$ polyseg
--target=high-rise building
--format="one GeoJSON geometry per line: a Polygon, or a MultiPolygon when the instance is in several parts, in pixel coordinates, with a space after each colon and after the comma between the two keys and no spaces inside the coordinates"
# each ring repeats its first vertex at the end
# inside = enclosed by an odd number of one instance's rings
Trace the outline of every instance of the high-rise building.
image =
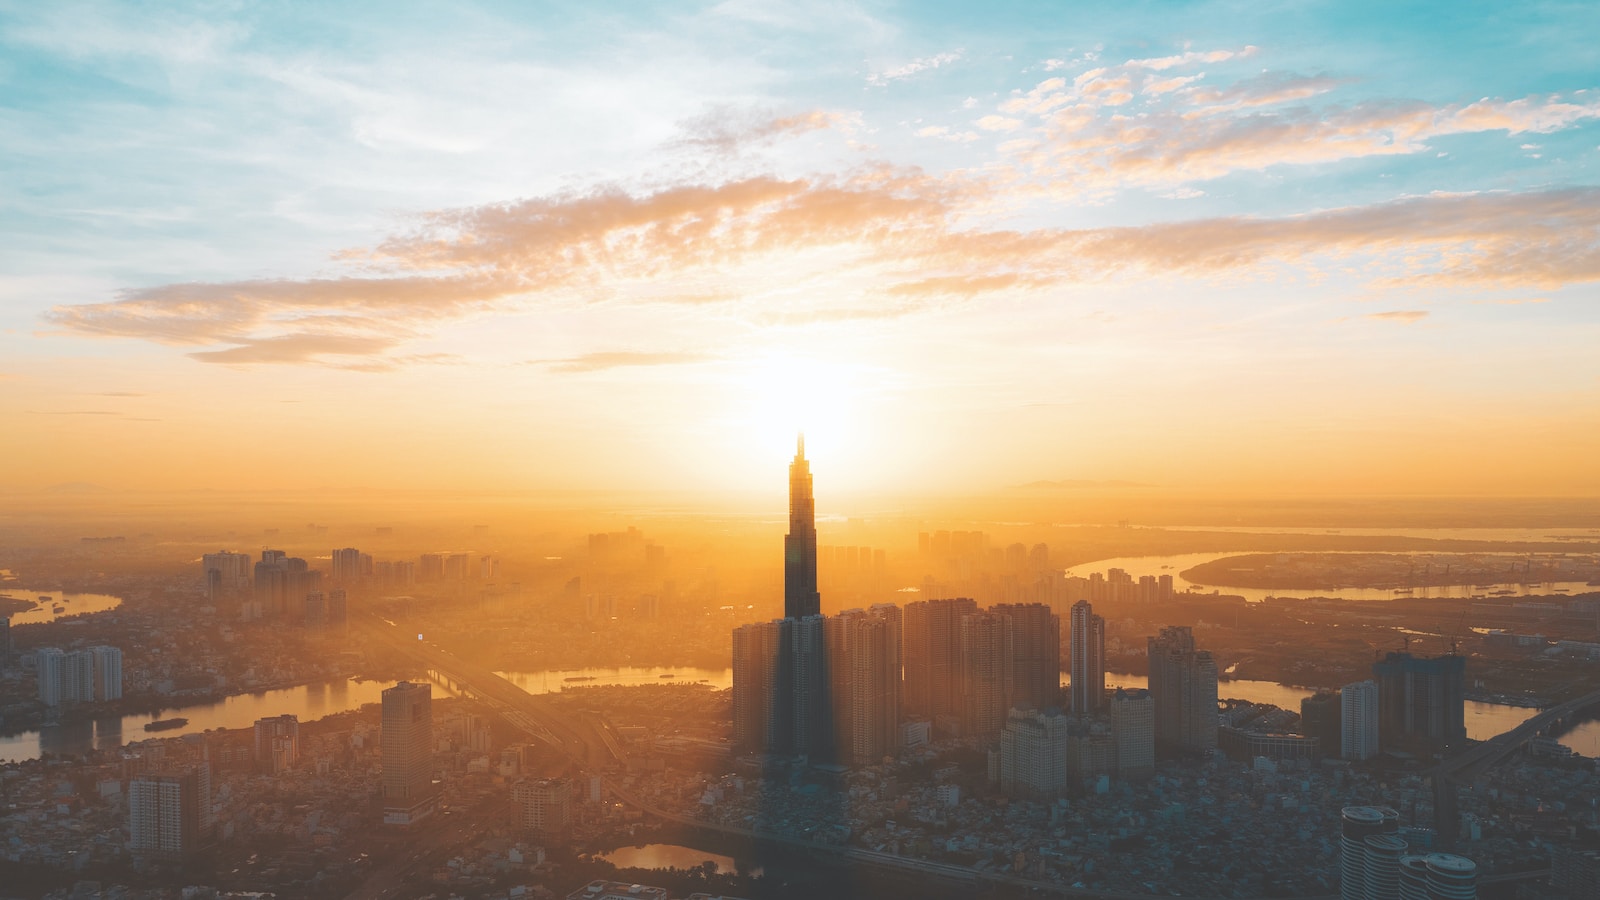
{"type": "Polygon", "coordinates": [[[208,602],[215,604],[249,586],[251,578],[251,557],[247,554],[221,550],[221,552],[202,555],[202,568],[205,578],[208,602]]]}
{"type": "Polygon", "coordinates": [[[65,654],[59,648],[43,647],[35,650],[37,686],[39,701],[48,707],[60,707],[65,699],[63,692],[64,672],[66,664],[65,654]]]}
{"type": "Polygon", "coordinates": [[[0,617],[0,663],[7,661],[14,648],[10,627],[10,617],[0,617]]]}
{"type": "Polygon", "coordinates": [[[203,763],[179,773],[141,775],[130,780],[128,794],[130,848],[135,854],[159,858],[178,858],[198,850],[209,840],[211,828],[210,781],[209,765],[203,763]]]}
{"type": "Polygon", "coordinates": [[[327,616],[327,606],[326,595],[320,591],[312,591],[305,594],[304,605],[303,622],[307,628],[320,629],[326,624],[327,616]]]}
{"type": "Polygon", "coordinates": [[[779,669],[782,628],[781,619],[769,622],[745,624],[734,629],[732,639],[733,747],[740,752],[760,752],[787,742],[782,712],[775,700],[782,680],[779,669]]]}
{"type": "Polygon", "coordinates": [[[123,687],[123,674],[122,670],[123,654],[119,648],[102,645],[89,648],[87,652],[92,657],[93,679],[93,700],[103,702],[121,699],[123,687]]]}
{"type": "Polygon", "coordinates": [[[1002,728],[1012,703],[1010,695],[1014,679],[1014,654],[1012,624],[1009,617],[988,611],[963,616],[960,623],[962,720],[962,734],[972,736],[996,735],[1002,728]]]}
{"type": "Polygon", "coordinates": [[[1123,778],[1140,778],[1154,773],[1154,700],[1148,690],[1118,688],[1109,701],[1109,711],[1116,756],[1116,773],[1123,778]]]}
{"type": "Polygon", "coordinates": [[[1341,818],[1340,864],[1340,900],[1365,900],[1367,885],[1366,872],[1367,838],[1378,835],[1395,836],[1398,830],[1398,813],[1389,808],[1364,806],[1343,808],[1341,818]]]}
{"type": "Polygon", "coordinates": [[[520,779],[513,785],[512,796],[521,808],[523,827],[547,838],[565,835],[571,826],[571,810],[573,799],[572,783],[565,779],[520,779]]]}
{"type": "Polygon", "coordinates": [[[347,595],[345,589],[337,588],[328,592],[326,613],[328,626],[339,627],[347,624],[347,595]]]}
{"type": "Polygon", "coordinates": [[[789,468],[789,530],[784,543],[784,613],[786,618],[798,619],[820,614],[820,596],[817,579],[817,539],[814,516],[813,479],[804,452],[804,440],[802,434],[798,439],[796,455],[789,468]]]}
{"type": "Polygon", "coordinates": [[[775,755],[801,755],[828,758],[834,753],[833,730],[835,722],[826,648],[826,618],[820,615],[744,625],[733,631],[734,729],[736,747],[744,752],[762,752],[775,755]]]}
{"type": "Polygon", "coordinates": [[[1332,757],[1337,749],[1342,746],[1342,697],[1339,691],[1320,691],[1316,694],[1301,700],[1301,735],[1318,738],[1321,751],[1325,757],[1332,757]]]}
{"type": "Polygon", "coordinates": [[[332,561],[331,574],[334,581],[343,584],[352,583],[360,579],[363,573],[363,554],[356,548],[345,548],[332,551],[332,561]]]}
{"type": "Polygon", "coordinates": [[[277,716],[258,719],[254,725],[254,757],[257,768],[269,774],[279,774],[295,765],[299,757],[299,725],[297,717],[291,713],[277,716]]]}
{"type": "Polygon", "coordinates": [[[1339,870],[1341,900],[1476,900],[1476,865],[1472,860],[1447,853],[1407,854],[1408,845],[1399,828],[1399,813],[1385,807],[1347,807],[1342,811],[1339,870]]]}
{"type": "Polygon", "coordinates": [[[1381,702],[1378,685],[1373,681],[1367,680],[1344,686],[1340,692],[1340,758],[1355,761],[1369,760],[1377,756],[1380,750],[1381,702]]]}
{"type": "Polygon", "coordinates": [[[1014,660],[1011,702],[1018,705],[1029,705],[1042,710],[1060,705],[1061,648],[1060,618],[1044,603],[995,604],[990,611],[1009,617],[1012,623],[1014,660]]]}
{"type": "Polygon", "coordinates": [[[66,653],[63,664],[62,695],[63,701],[69,703],[93,702],[95,698],[95,659],[93,654],[86,650],[77,650],[66,653]]]}
{"type": "Polygon", "coordinates": [[[1009,798],[1046,802],[1054,800],[1064,795],[1068,788],[1067,747],[1069,719],[1056,711],[1048,712],[1014,707],[1008,711],[1006,721],[1000,736],[999,765],[1000,790],[1009,798]]]}
{"type": "Polygon", "coordinates": [[[1099,711],[1104,701],[1105,691],[1104,618],[1094,614],[1089,601],[1079,601],[1072,606],[1070,615],[1069,652],[1071,710],[1078,715],[1091,715],[1099,711]]]}
{"type": "Polygon", "coordinates": [[[1157,745],[1173,753],[1185,755],[1208,755],[1216,749],[1218,723],[1217,702],[1217,667],[1211,653],[1195,648],[1192,630],[1185,625],[1162,628],[1159,637],[1149,637],[1147,644],[1150,669],[1149,688],[1154,701],[1155,737],[1157,745]]]}
{"type": "Polygon", "coordinates": [[[827,650],[833,720],[834,759],[838,762],[859,765],[874,764],[900,747],[901,735],[899,724],[900,675],[898,668],[899,609],[891,604],[879,604],[869,611],[849,610],[825,619],[823,634],[827,650]]]}
{"type": "Polygon", "coordinates": [[[1464,717],[1465,691],[1465,657],[1452,654],[1434,658],[1418,658],[1406,652],[1392,652],[1371,668],[1379,689],[1380,739],[1383,747],[1433,752],[1462,745],[1466,737],[1464,717]]]}
{"type": "Polygon", "coordinates": [[[904,701],[907,714],[937,720],[942,717],[958,720],[962,711],[961,688],[961,621],[965,616],[978,613],[977,602],[969,597],[912,602],[904,608],[903,660],[905,671],[904,701]]]}
{"type": "Polygon", "coordinates": [[[381,720],[382,776],[385,824],[408,825],[424,819],[435,810],[438,790],[433,783],[433,743],[431,709],[431,686],[424,683],[401,682],[383,691],[381,720]]]}

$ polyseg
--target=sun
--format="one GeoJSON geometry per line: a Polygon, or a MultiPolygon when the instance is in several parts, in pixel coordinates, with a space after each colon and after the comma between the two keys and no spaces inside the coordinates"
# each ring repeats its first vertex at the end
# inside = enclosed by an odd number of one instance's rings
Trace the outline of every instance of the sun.
{"type": "Polygon", "coordinates": [[[869,366],[785,353],[768,353],[735,362],[729,374],[736,384],[730,423],[752,459],[765,462],[793,456],[797,433],[804,432],[808,456],[842,467],[850,465],[860,448],[861,417],[875,391],[875,377],[869,366]]]}

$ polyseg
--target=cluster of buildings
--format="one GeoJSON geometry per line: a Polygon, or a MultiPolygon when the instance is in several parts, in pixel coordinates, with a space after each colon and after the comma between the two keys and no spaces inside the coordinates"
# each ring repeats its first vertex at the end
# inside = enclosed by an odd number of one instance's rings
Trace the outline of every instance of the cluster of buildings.
{"type": "Polygon", "coordinates": [[[52,710],[70,704],[113,701],[121,698],[123,689],[122,652],[119,648],[103,645],[65,652],[57,647],[42,647],[35,651],[36,669],[39,701],[52,710]]]}
{"type": "MultiPolygon", "coordinates": [[[[975,738],[999,744],[991,754],[991,771],[1009,795],[1033,799],[1059,798],[1086,775],[1137,777],[1152,772],[1157,745],[1174,755],[1208,755],[1217,741],[1217,666],[1209,653],[1196,648],[1190,628],[1167,628],[1150,640],[1150,690],[1106,692],[1105,623],[1085,598],[1071,607],[1069,639],[1070,695],[1063,711],[1061,618],[1045,603],[999,603],[983,609],[971,598],[930,599],[905,605],[879,604],[830,616],[821,615],[812,478],[802,442],[790,467],[790,527],[785,539],[785,619],[740,626],[733,631],[733,745],[740,752],[803,757],[825,764],[871,766],[904,746],[926,742],[931,734],[975,738]]],[[[924,552],[958,560],[983,550],[982,532],[924,535],[924,552]]],[[[1048,557],[1048,547],[1019,550],[1017,564],[1048,557]]]]}
{"type": "Polygon", "coordinates": [[[1432,658],[1416,657],[1407,652],[1391,652],[1372,666],[1373,678],[1346,685],[1338,691],[1321,692],[1301,702],[1301,733],[1305,738],[1319,740],[1324,756],[1334,756],[1351,761],[1367,761],[1386,751],[1427,756],[1461,746],[1466,739],[1465,716],[1465,657],[1453,654],[1432,658]]]}
{"type": "Polygon", "coordinates": [[[1358,806],[1343,808],[1339,863],[1341,900],[1472,900],[1477,897],[1476,863],[1466,857],[1440,852],[1410,853],[1408,842],[1400,833],[1399,813],[1387,807],[1358,806]]]}
{"type": "Polygon", "coordinates": [[[375,561],[372,555],[353,547],[332,550],[328,572],[313,567],[305,558],[288,556],[284,550],[264,549],[258,561],[248,554],[229,551],[203,554],[202,564],[208,601],[214,605],[237,601],[241,621],[272,619],[313,628],[345,624],[348,589],[361,585],[405,586],[421,582],[463,582],[499,578],[500,560],[467,552],[439,552],[422,554],[418,561],[375,561]],[[323,591],[325,578],[334,585],[323,591]]]}

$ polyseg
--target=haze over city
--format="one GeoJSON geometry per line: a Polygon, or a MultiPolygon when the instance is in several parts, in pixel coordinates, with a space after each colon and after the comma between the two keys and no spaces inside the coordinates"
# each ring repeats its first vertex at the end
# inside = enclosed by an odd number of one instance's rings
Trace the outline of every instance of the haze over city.
{"type": "Polygon", "coordinates": [[[0,416],[8,427],[0,474],[0,896],[69,900],[798,900],[838,898],[1594,898],[1600,893],[1600,494],[1600,8],[1590,4],[796,4],[728,0],[700,5],[0,3],[0,416]]]}

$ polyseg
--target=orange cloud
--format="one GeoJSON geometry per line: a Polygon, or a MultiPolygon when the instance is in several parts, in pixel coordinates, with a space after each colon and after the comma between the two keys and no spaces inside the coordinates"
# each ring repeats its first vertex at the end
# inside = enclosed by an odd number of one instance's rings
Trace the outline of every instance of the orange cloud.
{"type": "MultiPolygon", "coordinates": [[[[796,324],[905,315],[921,308],[914,301],[944,297],[967,301],[997,292],[1038,290],[1056,285],[1171,274],[1228,277],[1254,273],[1270,263],[1315,272],[1328,264],[1360,264],[1372,280],[1401,285],[1429,283],[1545,288],[1600,279],[1600,188],[1410,197],[1387,203],[1275,218],[1223,217],[1120,228],[1001,230],[959,226],[963,215],[995,197],[981,185],[889,169],[871,169],[840,179],[751,178],[712,186],[683,186],[636,196],[616,189],[432,213],[413,231],[392,237],[356,258],[382,276],[179,285],[142,289],[110,302],[57,307],[48,318],[67,332],[212,347],[189,354],[199,361],[234,364],[299,363],[377,368],[435,359],[396,355],[405,344],[443,323],[532,305],[555,296],[653,304],[679,297],[731,300],[742,296],[729,279],[764,284],[775,266],[821,285],[848,275],[857,288],[824,292],[828,306],[765,305],[759,293],[741,298],[738,311],[758,324],[796,324]]],[[[562,371],[692,361],[683,355],[639,353],[550,360],[562,371]]]]}
{"type": "Polygon", "coordinates": [[[1425,318],[1429,315],[1429,311],[1417,310],[1396,310],[1369,314],[1361,318],[1383,322],[1392,322],[1402,324],[1412,324],[1425,318]]]}

